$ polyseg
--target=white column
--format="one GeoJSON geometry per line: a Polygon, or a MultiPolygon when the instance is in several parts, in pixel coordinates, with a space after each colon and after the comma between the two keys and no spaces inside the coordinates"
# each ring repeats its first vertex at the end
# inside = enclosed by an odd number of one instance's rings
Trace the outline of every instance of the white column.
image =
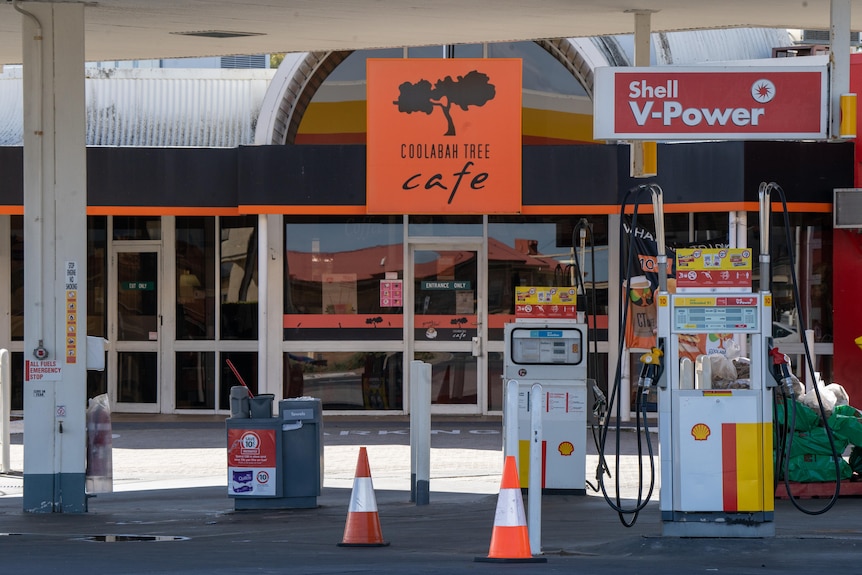
{"type": "Polygon", "coordinates": [[[851,0],[831,0],[830,5],[830,123],[829,138],[840,138],[840,99],[841,95],[850,92],[850,32],[851,0]]]}
{"type": "Polygon", "coordinates": [[[86,350],[86,175],[84,63],[84,4],[26,3],[27,14],[22,17],[24,92],[24,177],[25,295],[25,360],[37,360],[34,350],[44,350],[47,360],[56,362],[57,373],[24,383],[25,437],[24,462],[24,512],[86,512],[85,476],[86,350]]]}
{"type": "Polygon", "coordinates": [[[284,290],[290,287],[283,282],[285,253],[284,242],[284,227],[281,215],[258,215],[258,278],[259,290],[258,371],[260,375],[259,388],[260,393],[272,393],[278,398],[285,399],[283,349],[284,332],[283,325],[284,303],[284,290]]]}

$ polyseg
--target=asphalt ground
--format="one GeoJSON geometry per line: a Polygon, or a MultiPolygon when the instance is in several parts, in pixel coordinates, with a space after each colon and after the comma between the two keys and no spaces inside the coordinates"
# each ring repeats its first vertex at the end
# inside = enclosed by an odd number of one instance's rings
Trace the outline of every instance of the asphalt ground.
{"type": "MultiPolygon", "coordinates": [[[[685,574],[692,573],[775,574],[860,573],[862,500],[843,496],[825,513],[810,516],[797,510],[789,500],[776,500],[775,538],[693,538],[661,536],[657,490],[632,527],[625,527],[603,496],[588,489],[587,495],[545,495],[542,500],[542,553],[546,564],[498,564],[473,561],[489,553],[502,470],[502,430],[499,421],[466,418],[433,422],[430,505],[418,506],[410,502],[409,438],[406,421],[382,419],[325,419],[324,488],[315,509],[237,511],[227,492],[225,420],[217,418],[135,420],[116,416],[113,431],[114,492],[91,497],[86,514],[33,514],[22,512],[22,437],[20,424],[13,425],[12,472],[0,475],[0,574],[205,574],[297,573],[320,574],[377,573],[530,573],[685,574]],[[390,546],[369,548],[340,548],[360,445],[367,447],[382,534],[390,546]]],[[[637,495],[636,434],[621,432],[621,502],[631,508],[637,495]]],[[[586,466],[590,477],[599,459],[589,444],[586,466]]],[[[827,499],[798,501],[813,511],[824,509],[827,499]]]]}

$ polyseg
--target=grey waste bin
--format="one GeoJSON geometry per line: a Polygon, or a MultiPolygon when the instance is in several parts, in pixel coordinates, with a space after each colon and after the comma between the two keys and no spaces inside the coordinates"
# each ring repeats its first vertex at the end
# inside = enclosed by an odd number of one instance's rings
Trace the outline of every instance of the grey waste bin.
{"type": "Polygon", "coordinates": [[[277,417],[230,418],[226,420],[228,453],[228,495],[234,498],[235,509],[284,509],[317,507],[317,497],[321,494],[323,479],[323,433],[321,400],[316,398],[298,398],[279,401],[277,417]]]}
{"type": "Polygon", "coordinates": [[[323,447],[322,403],[320,399],[307,397],[282,400],[278,404],[278,415],[282,423],[282,439],[281,450],[283,466],[283,488],[284,498],[290,500],[294,507],[317,507],[317,498],[321,493],[323,482],[323,468],[324,464],[323,447]]]}

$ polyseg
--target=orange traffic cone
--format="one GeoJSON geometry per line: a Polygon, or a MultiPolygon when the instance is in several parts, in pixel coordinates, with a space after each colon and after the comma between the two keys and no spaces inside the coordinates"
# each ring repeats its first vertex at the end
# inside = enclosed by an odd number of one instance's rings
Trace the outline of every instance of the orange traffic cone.
{"type": "Polygon", "coordinates": [[[519,563],[534,562],[547,562],[545,557],[532,557],[531,552],[528,531],[516,464],[514,456],[506,456],[505,464],[497,506],[489,553],[487,557],[476,557],[474,561],[487,562],[519,563]]]}
{"type": "Polygon", "coordinates": [[[349,508],[342,542],[337,546],[369,547],[386,546],[390,543],[383,540],[366,448],[361,446],[357,464],[349,508]]]}

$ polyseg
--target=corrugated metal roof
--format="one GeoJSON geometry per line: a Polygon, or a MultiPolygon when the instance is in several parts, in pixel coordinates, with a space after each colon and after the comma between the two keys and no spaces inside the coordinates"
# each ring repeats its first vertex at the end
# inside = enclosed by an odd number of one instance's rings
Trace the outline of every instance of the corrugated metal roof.
{"type": "Polygon", "coordinates": [[[652,38],[656,64],[690,65],[700,63],[771,58],[772,47],[785,47],[793,44],[789,31],[785,29],[761,28],[739,28],[741,29],[704,30],[685,32],[655,33],[652,38]]]}
{"type": "MultiPolygon", "coordinates": [[[[234,147],[253,144],[255,128],[263,99],[275,70],[177,69],[105,69],[87,68],[86,75],[87,146],[176,147],[234,147]]],[[[23,146],[23,94],[21,68],[7,69],[0,77],[0,146],[23,146]]]]}

